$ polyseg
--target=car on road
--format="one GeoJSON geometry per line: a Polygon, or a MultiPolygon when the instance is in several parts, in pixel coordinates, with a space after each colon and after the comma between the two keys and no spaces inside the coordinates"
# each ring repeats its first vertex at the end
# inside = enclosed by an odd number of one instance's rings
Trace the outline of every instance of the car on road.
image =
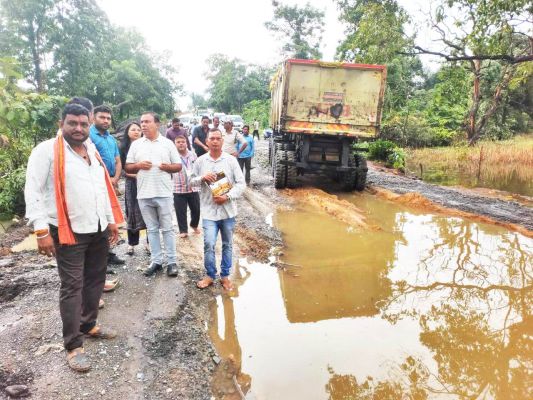
{"type": "Polygon", "coordinates": [[[233,123],[233,127],[240,132],[242,129],[244,125],[244,121],[241,115],[227,115],[226,120],[229,118],[233,123]]]}

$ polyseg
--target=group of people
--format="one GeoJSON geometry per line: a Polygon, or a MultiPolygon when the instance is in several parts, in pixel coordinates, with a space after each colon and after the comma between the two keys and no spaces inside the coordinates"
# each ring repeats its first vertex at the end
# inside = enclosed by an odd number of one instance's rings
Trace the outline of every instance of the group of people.
{"type": "Polygon", "coordinates": [[[88,371],[91,366],[83,347],[83,338],[111,339],[117,335],[114,331],[97,323],[98,309],[106,282],[107,263],[117,255],[109,250],[119,239],[118,225],[127,221],[128,254],[132,255],[139,243],[141,230],[146,229],[151,263],[142,271],[148,277],[162,270],[165,261],[167,276],[178,276],[178,263],[172,215],[176,212],[180,237],[188,236],[187,206],[191,212],[190,228],[199,235],[200,209],[202,213],[205,276],[196,283],[201,290],[213,285],[219,276],[216,266],[215,245],[219,231],[222,239],[222,255],[220,265],[220,283],[225,290],[231,290],[232,244],[237,212],[236,202],[249,182],[250,159],[253,155],[253,140],[244,128],[242,135],[233,131],[230,121],[222,129],[216,119],[210,128],[207,120],[192,133],[192,147],[187,134],[176,120],[164,137],[160,132],[160,117],[154,112],[143,113],[139,122],[130,123],[119,146],[109,131],[113,111],[104,105],[94,108],[89,99],[75,97],[64,107],[57,136],[39,144],[33,149],[28,162],[25,187],[26,215],[36,234],[39,253],[56,257],[60,282],[60,312],[63,325],[63,336],[68,365],[76,371],[88,371]],[[123,171],[125,179],[124,205],[125,219],[117,197],[118,183],[123,171]],[[219,192],[211,188],[222,176],[228,181],[227,190],[219,192]],[[247,167],[247,178],[243,176],[242,166],[247,167]]]}

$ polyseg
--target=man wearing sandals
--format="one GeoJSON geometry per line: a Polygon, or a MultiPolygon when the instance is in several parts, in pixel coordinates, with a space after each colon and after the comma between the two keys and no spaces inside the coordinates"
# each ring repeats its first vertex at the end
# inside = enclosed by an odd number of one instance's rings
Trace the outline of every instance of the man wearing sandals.
{"type": "Polygon", "coordinates": [[[61,134],[36,146],[31,153],[27,166],[25,190],[26,215],[36,234],[39,252],[44,255],[56,257],[61,284],[60,291],[60,311],[63,328],[63,338],[69,366],[76,371],[88,371],[91,366],[83,348],[84,335],[94,338],[109,339],[116,337],[115,332],[97,325],[98,305],[105,281],[109,246],[118,240],[118,229],[116,223],[122,223],[123,219],[111,180],[100,157],[93,144],[89,140],[89,110],[78,104],[67,104],[63,110],[61,122],[61,134]]]}
{"type": "Polygon", "coordinates": [[[232,239],[235,223],[235,218],[237,214],[236,199],[240,197],[245,189],[245,182],[243,174],[235,157],[222,151],[223,140],[222,133],[216,129],[209,131],[206,141],[209,152],[199,157],[193,166],[191,184],[195,186],[201,186],[200,200],[203,217],[202,222],[204,234],[204,266],[208,275],[198,282],[197,286],[202,289],[212,285],[217,277],[215,254],[215,246],[219,230],[222,238],[222,253],[220,269],[221,282],[225,290],[232,290],[232,284],[229,278],[230,269],[232,265],[232,239]],[[208,184],[214,182],[222,171],[231,185],[231,189],[226,194],[215,196],[208,184]]]}

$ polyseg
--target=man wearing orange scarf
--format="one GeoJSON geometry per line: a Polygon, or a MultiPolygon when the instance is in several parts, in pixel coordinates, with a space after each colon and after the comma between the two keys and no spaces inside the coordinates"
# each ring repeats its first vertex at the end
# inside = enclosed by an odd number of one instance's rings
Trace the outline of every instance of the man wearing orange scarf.
{"type": "Polygon", "coordinates": [[[83,348],[84,335],[94,338],[109,339],[117,336],[114,332],[97,324],[98,305],[105,281],[109,245],[118,239],[117,223],[121,223],[123,218],[107,172],[93,144],[86,141],[89,135],[89,110],[78,104],[67,104],[63,110],[61,122],[61,134],[36,146],[33,150],[28,162],[25,187],[26,215],[36,234],[39,253],[56,257],[61,284],[60,291],[60,312],[63,325],[63,337],[69,366],[76,371],[88,371],[91,367],[83,348]]]}

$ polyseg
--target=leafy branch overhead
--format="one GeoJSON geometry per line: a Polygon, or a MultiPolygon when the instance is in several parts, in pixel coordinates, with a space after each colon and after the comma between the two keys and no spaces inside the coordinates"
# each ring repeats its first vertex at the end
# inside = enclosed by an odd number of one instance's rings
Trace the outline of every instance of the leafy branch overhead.
{"type": "Polygon", "coordinates": [[[304,7],[283,5],[279,1],[273,0],[272,5],[274,9],[274,15],[272,20],[265,23],[266,28],[272,32],[283,42],[282,53],[285,57],[305,59],[319,59],[323,56],[320,51],[320,47],[324,30],[324,12],[319,10],[307,3],[304,7]]]}

